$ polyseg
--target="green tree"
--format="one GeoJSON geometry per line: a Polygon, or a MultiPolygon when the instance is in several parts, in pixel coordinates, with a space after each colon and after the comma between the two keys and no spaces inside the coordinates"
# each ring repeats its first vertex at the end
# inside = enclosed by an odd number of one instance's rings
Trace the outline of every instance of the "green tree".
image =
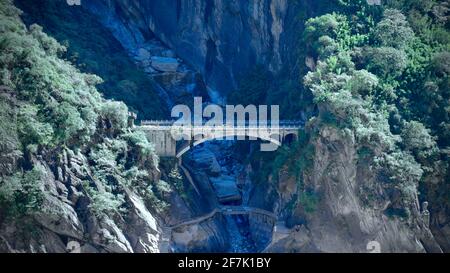
{"type": "Polygon", "coordinates": [[[36,106],[25,104],[20,108],[17,120],[17,127],[19,135],[21,139],[22,144],[26,147],[31,144],[38,145],[49,145],[53,143],[53,135],[54,131],[50,123],[41,122],[38,117],[38,110],[36,106]]]}
{"type": "Polygon", "coordinates": [[[34,167],[31,171],[23,172],[25,173],[19,172],[11,176],[5,177],[0,177],[0,212],[1,210],[0,222],[5,219],[1,216],[8,217],[16,218],[25,216],[40,210],[44,199],[44,196],[42,182],[44,171],[41,167],[34,167]]]}
{"type": "Polygon", "coordinates": [[[352,78],[349,82],[349,88],[352,92],[354,94],[358,94],[364,97],[365,97],[369,96],[373,94],[374,90],[378,85],[379,81],[377,77],[371,73],[366,70],[358,70],[353,73],[352,78]]]}
{"type": "Polygon", "coordinates": [[[430,134],[430,132],[422,123],[415,121],[411,121],[409,122],[405,122],[401,132],[401,136],[403,141],[402,144],[406,150],[411,151],[421,162],[425,162],[429,157],[437,155],[438,151],[436,143],[434,139],[430,134]]]}
{"type": "Polygon", "coordinates": [[[377,48],[365,48],[365,58],[367,65],[369,71],[379,76],[381,76],[385,79],[395,78],[401,75],[407,66],[407,57],[404,51],[391,47],[381,47],[377,48]]]}
{"type": "Polygon", "coordinates": [[[85,123],[76,107],[72,105],[67,102],[63,102],[55,109],[54,118],[56,122],[57,129],[56,132],[57,136],[62,140],[60,141],[66,142],[72,138],[78,137],[82,130],[85,129],[85,123]]]}
{"type": "Polygon", "coordinates": [[[128,119],[128,110],[125,104],[121,102],[108,101],[101,105],[100,114],[103,119],[106,120],[108,128],[109,128],[116,132],[124,128],[126,128],[128,119]]]}
{"type": "Polygon", "coordinates": [[[387,9],[384,13],[384,18],[376,26],[374,32],[374,36],[376,41],[380,46],[387,47],[391,47],[399,49],[404,49],[412,40],[414,36],[414,33],[405,17],[399,10],[391,9],[387,9]]]}

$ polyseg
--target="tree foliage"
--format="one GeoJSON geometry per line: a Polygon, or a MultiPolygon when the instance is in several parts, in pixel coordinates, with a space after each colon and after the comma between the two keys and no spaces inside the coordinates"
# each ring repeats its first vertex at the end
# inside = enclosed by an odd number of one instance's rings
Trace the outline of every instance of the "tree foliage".
{"type": "Polygon", "coordinates": [[[3,177],[0,178],[0,212],[1,210],[0,223],[7,218],[13,218],[22,217],[39,210],[44,198],[42,182],[43,175],[43,171],[40,167],[36,167],[31,170],[24,172],[18,172],[11,176],[3,177]]]}
{"type": "MultiPolygon", "coordinates": [[[[448,123],[450,105],[449,88],[449,45],[443,12],[437,12],[441,7],[439,1],[397,1],[391,0],[382,9],[382,17],[377,14],[378,7],[371,8],[361,2],[351,4],[345,1],[341,3],[344,8],[339,12],[327,14],[308,20],[303,38],[317,60],[317,66],[304,77],[304,84],[312,93],[319,109],[319,120],[322,126],[336,126],[344,130],[351,129],[357,139],[357,144],[366,156],[370,156],[380,172],[387,177],[386,182],[392,183],[396,189],[400,189],[402,199],[396,201],[395,208],[404,210],[404,215],[409,215],[417,197],[417,190],[420,182],[439,180],[441,190],[449,192],[447,185],[449,157],[444,155],[449,145],[448,123]],[[348,9],[369,15],[370,19],[349,15],[348,9]]],[[[440,199],[434,202],[448,204],[449,200],[440,199]]]]}
{"type": "MultiPolygon", "coordinates": [[[[159,183],[154,174],[158,166],[158,159],[153,146],[141,132],[132,132],[128,126],[128,108],[124,103],[105,99],[97,90],[96,86],[103,81],[97,76],[83,73],[63,57],[67,49],[45,33],[39,25],[24,26],[19,17],[21,12],[13,6],[12,1],[6,0],[0,2],[0,71],[1,99],[0,108],[4,111],[1,116],[10,119],[11,127],[3,121],[0,122],[1,150],[10,161],[1,171],[0,182],[0,205],[1,215],[11,215],[13,218],[23,216],[40,208],[46,189],[41,182],[43,173],[47,171],[39,168],[42,162],[51,161],[59,162],[67,154],[84,158],[83,154],[87,155],[88,163],[82,168],[88,168],[89,178],[84,178],[83,190],[89,198],[89,208],[96,217],[125,213],[124,206],[125,187],[136,186],[134,190],[138,191],[151,189],[151,185],[159,183]],[[3,137],[9,135],[16,136],[18,144],[9,136],[8,147],[4,149],[3,137]],[[9,90],[7,94],[3,94],[4,90],[9,90]]],[[[158,184],[154,191],[163,192],[164,187],[158,184]]]]}

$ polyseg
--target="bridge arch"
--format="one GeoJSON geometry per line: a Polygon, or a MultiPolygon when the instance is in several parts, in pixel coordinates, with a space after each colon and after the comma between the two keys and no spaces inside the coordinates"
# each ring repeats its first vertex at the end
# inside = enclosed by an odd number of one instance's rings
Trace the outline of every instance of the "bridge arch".
{"type": "Polygon", "coordinates": [[[289,145],[293,143],[293,142],[298,140],[298,135],[294,133],[290,133],[286,134],[283,138],[283,142],[288,144],[289,145]]]}
{"type": "Polygon", "coordinates": [[[278,135],[278,138],[273,135],[268,136],[270,135],[264,136],[266,135],[260,135],[257,133],[253,133],[245,132],[247,133],[217,134],[208,135],[202,139],[196,140],[193,143],[182,148],[177,152],[176,157],[179,158],[192,148],[210,140],[229,137],[252,137],[260,139],[266,141],[268,141],[278,146],[281,146],[281,141],[280,141],[276,139],[280,139],[278,135]]]}
{"type": "Polygon", "coordinates": [[[204,128],[197,128],[194,126],[174,126],[174,121],[141,121],[141,125],[132,129],[137,130],[144,131],[149,141],[155,145],[155,151],[159,156],[168,157],[175,157],[179,158],[191,148],[196,146],[209,140],[222,138],[235,137],[249,137],[266,141],[280,147],[282,142],[291,142],[298,138],[299,130],[303,128],[303,124],[298,121],[281,121],[274,126],[270,125],[266,129],[262,130],[250,123],[244,126],[238,126],[230,125],[219,126],[219,130],[212,126],[204,128]]]}

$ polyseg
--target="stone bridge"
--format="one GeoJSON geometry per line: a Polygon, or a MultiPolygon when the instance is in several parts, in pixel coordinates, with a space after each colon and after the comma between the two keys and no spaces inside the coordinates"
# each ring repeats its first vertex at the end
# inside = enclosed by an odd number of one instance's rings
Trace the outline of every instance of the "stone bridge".
{"type": "Polygon", "coordinates": [[[218,139],[233,139],[238,136],[238,140],[247,138],[260,139],[274,144],[280,147],[283,142],[289,142],[298,138],[299,130],[303,128],[303,123],[299,121],[289,121],[285,120],[281,121],[275,125],[271,125],[271,121],[267,121],[269,125],[260,125],[256,122],[246,122],[242,124],[235,125],[225,124],[218,126],[210,126],[206,125],[198,126],[185,126],[177,125],[171,120],[161,120],[157,121],[142,121],[140,126],[135,127],[135,130],[140,130],[144,132],[149,140],[155,145],[155,149],[157,154],[162,157],[175,157],[179,158],[190,149],[209,140],[218,139]],[[175,139],[175,136],[180,136],[181,140],[175,139]]]}
{"type": "Polygon", "coordinates": [[[217,214],[220,213],[224,215],[245,215],[254,214],[263,216],[275,222],[277,218],[275,214],[271,212],[262,209],[244,206],[220,206],[215,209],[209,213],[175,225],[170,228],[173,229],[181,227],[198,224],[209,219],[213,217],[217,214]]]}
{"type": "Polygon", "coordinates": [[[272,226],[272,236],[266,247],[262,252],[266,252],[269,247],[276,242],[282,239],[287,237],[293,231],[286,227],[284,221],[277,221],[277,216],[272,212],[258,208],[251,207],[245,206],[219,206],[212,211],[206,214],[180,223],[170,226],[166,226],[162,228],[162,238],[160,244],[160,252],[165,253],[170,252],[170,242],[173,230],[179,228],[199,224],[212,218],[219,213],[223,215],[251,215],[255,216],[262,217],[266,223],[269,222],[272,226]]]}

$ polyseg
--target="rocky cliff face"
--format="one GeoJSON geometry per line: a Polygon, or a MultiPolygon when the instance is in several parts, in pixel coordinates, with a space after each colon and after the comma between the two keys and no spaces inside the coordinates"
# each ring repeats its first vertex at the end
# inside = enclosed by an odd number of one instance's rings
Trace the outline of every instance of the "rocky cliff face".
{"type": "MultiPolygon", "coordinates": [[[[155,218],[155,212],[150,212],[144,204],[143,197],[128,188],[123,188],[128,209],[126,216],[121,216],[117,214],[113,216],[103,215],[99,217],[95,216],[89,206],[92,202],[83,183],[89,181],[102,192],[104,185],[92,174],[92,167],[83,153],[76,153],[68,149],[60,149],[49,151],[43,151],[37,155],[23,154],[19,152],[17,128],[13,125],[8,132],[10,141],[2,142],[0,149],[0,172],[2,179],[12,175],[20,169],[27,169],[30,165],[41,171],[39,189],[43,194],[39,211],[30,214],[25,217],[11,218],[5,217],[11,211],[2,211],[0,215],[0,252],[149,252],[159,252],[160,228],[160,219],[155,218]]],[[[1,101],[8,103],[2,108],[11,120],[17,120],[17,106],[19,102],[15,98],[15,92],[2,87],[0,94],[1,101]]],[[[154,180],[159,178],[159,171],[149,169],[154,180]]]]}
{"type": "Polygon", "coordinates": [[[311,140],[315,153],[311,169],[308,174],[303,176],[303,185],[299,184],[298,180],[284,171],[280,172],[278,182],[269,182],[273,186],[265,188],[256,186],[251,202],[256,205],[262,206],[273,203],[272,209],[277,212],[280,218],[285,219],[289,230],[284,238],[274,241],[267,251],[280,252],[368,252],[372,251],[391,252],[441,252],[441,248],[436,242],[428,226],[427,212],[422,212],[415,193],[416,201],[411,210],[411,216],[406,218],[393,216],[388,213],[388,208],[396,199],[395,189],[390,188],[381,182],[377,173],[370,165],[358,158],[355,140],[352,134],[336,128],[325,126],[320,129],[317,137],[311,140]],[[306,200],[307,196],[300,196],[303,192],[311,192],[316,197],[306,200]]]}
{"type": "MultiPolygon", "coordinates": [[[[45,193],[42,211],[33,216],[29,224],[34,230],[25,236],[16,236],[23,223],[15,222],[2,225],[0,232],[0,251],[60,252],[78,250],[82,252],[160,252],[163,233],[162,226],[171,225],[211,211],[220,202],[238,202],[276,212],[281,226],[285,228],[266,250],[274,252],[368,252],[376,241],[382,252],[439,252],[440,248],[429,231],[426,210],[418,203],[416,191],[410,217],[405,218],[389,215],[389,210],[398,193],[380,183],[377,172],[358,158],[357,145],[352,134],[335,128],[324,126],[310,144],[314,146],[315,154],[310,171],[302,176],[302,185],[287,172],[280,172],[277,182],[272,176],[266,181],[249,181],[253,173],[250,165],[237,171],[238,164],[232,158],[232,154],[224,154],[224,146],[198,150],[190,155],[191,172],[201,195],[193,191],[187,194],[193,199],[189,207],[176,192],[170,195],[171,208],[165,217],[149,210],[142,196],[127,187],[122,188],[127,209],[127,215],[95,217],[89,209],[90,199],[83,189],[81,181],[89,181],[102,187],[89,171],[91,167],[85,155],[67,151],[25,159],[45,171],[42,188],[45,193]],[[298,196],[313,191],[313,195],[298,196]],[[242,173],[245,179],[238,179],[242,173]]],[[[208,85],[211,98],[217,99],[236,86],[238,76],[259,62],[276,73],[286,61],[292,37],[285,37],[286,28],[292,27],[292,14],[296,13],[298,7],[288,0],[238,1],[212,0],[162,1],[113,0],[83,1],[83,8],[96,15],[143,69],[160,84],[168,101],[177,102],[177,97],[190,96],[203,92],[204,82],[208,85]],[[204,77],[202,81],[196,71],[204,77]]],[[[199,224],[174,230],[170,239],[174,251],[225,251],[231,248],[229,239],[234,236],[225,224],[233,220],[220,216],[199,224]]],[[[23,155],[14,154],[5,147],[0,148],[0,174],[9,175],[24,161],[23,155]]],[[[248,217],[249,237],[264,239],[256,248],[263,249],[272,230],[258,220],[248,217]]],[[[148,169],[154,181],[159,180],[161,173],[155,169],[148,169]]]]}
{"type": "Polygon", "coordinates": [[[178,56],[188,62],[192,67],[203,75],[212,96],[216,95],[214,91],[223,94],[236,88],[237,79],[241,73],[245,72],[257,64],[262,64],[274,71],[278,71],[287,57],[287,53],[291,37],[285,37],[284,29],[291,27],[293,15],[298,11],[290,6],[295,5],[286,0],[242,1],[208,0],[196,0],[182,1],[178,0],[160,1],[143,1],[97,0],[84,2],[82,6],[97,16],[101,22],[112,29],[113,33],[124,47],[132,51],[140,47],[149,39],[156,37],[175,51],[178,56]]]}

